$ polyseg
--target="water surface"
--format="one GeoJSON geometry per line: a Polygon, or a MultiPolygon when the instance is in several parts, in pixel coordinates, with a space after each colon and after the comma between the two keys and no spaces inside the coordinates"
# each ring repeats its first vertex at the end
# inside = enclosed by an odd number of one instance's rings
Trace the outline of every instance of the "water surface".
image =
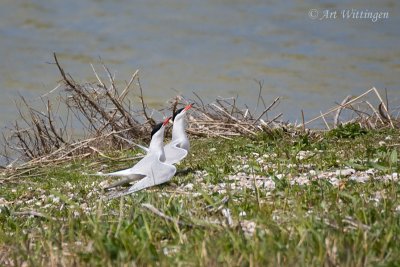
{"type": "Polygon", "coordinates": [[[13,100],[20,94],[32,99],[54,88],[60,77],[52,61],[52,53],[57,52],[62,65],[78,81],[95,81],[89,63],[99,63],[99,56],[116,74],[116,79],[125,80],[139,67],[146,99],[154,107],[163,105],[167,99],[179,93],[191,98],[194,91],[208,102],[219,96],[226,97],[239,95],[243,102],[253,106],[257,101],[258,85],[254,80],[262,80],[264,84],[264,98],[270,102],[277,96],[284,98],[278,110],[285,114],[284,118],[293,121],[300,118],[300,110],[304,108],[306,117],[311,117],[328,108],[349,94],[357,95],[374,86],[388,89],[392,101],[396,102],[400,95],[400,41],[400,7],[397,1],[308,1],[256,1],[199,0],[185,1],[172,0],[162,1],[104,1],[100,0],[42,1],[3,0],[0,9],[0,86],[0,121],[3,125],[17,117],[13,100]],[[358,19],[312,20],[308,15],[309,10],[314,8],[320,11],[329,10],[357,9],[389,12],[389,18],[375,22],[358,19]]]}

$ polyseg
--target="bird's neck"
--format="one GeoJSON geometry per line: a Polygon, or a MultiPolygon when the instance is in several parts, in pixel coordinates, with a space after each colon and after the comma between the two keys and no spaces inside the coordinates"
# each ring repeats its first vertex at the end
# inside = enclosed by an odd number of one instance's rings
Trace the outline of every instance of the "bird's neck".
{"type": "Polygon", "coordinates": [[[153,153],[158,155],[159,156],[161,161],[165,160],[164,147],[163,141],[163,137],[164,133],[159,132],[154,135],[150,143],[149,148],[149,153],[153,153]]]}
{"type": "Polygon", "coordinates": [[[186,132],[186,122],[185,118],[182,118],[174,122],[173,128],[172,131],[172,139],[173,141],[178,140],[183,140],[187,139],[186,132]]]}

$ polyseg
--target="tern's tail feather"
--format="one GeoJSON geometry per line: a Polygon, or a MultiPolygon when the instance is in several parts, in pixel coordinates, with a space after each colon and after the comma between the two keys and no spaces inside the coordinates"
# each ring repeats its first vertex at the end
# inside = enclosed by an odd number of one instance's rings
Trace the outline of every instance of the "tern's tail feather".
{"type": "Polygon", "coordinates": [[[130,190],[123,190],[125,191],[113,192],[112,192],[106,196],[106,199],[109,200],[124,196],[129,194],[131,194],[127,192],[130,190]]]}
{"type": "Polygon", "coordinates": [[[130,194],[141,190],[155,185],[157,184],[154,180],[154,179],[150,177],[146,177],[136,183],[128,190],[127,194],[130,194]]]}
{"type": "Polygon", "coordinates": [[[145,152],[148,153],[149,152],[149,148],[146,147],[135,143],[132,143],[141,149],[145,152]]]}
{"type": "Polygon", "coordinates": [[[128,184],[128,183],[142,179],[146,175],[136,174],[138,173],[133,173],[131,169],[128,169],[124,170],[118,171],[111,173],[103,173],[99,172],[95,174],[91,174],[93,175],[104,176],[111,176],[124,177],[124,179],[119,180],[104,188],[106,190],[122,185],[128,184]]]}
{"type": "Polygon", "coordinates": [[[112,199],[128,195],[139,191],[146,188],[154,186],[159,183],[155,183],[153,179],[150,177],[146,177],[136,183],[131,187],[127,190],[109,195],[108,199],[112,199]]]}
{"type": "Polygon", "coordinates": [[[110,173],[105,173],[99,172],[94,175],[103,176],[116,176],[125,177],[129,177],[133,175],[131,168],[123,170],[122,170],[110,173]]]}
{"type": "Polygon", "coordinates": [[[146,188],[151,187],[155,185],[148,176],[139,181],[127,190],[110,195],[108,199],[112,199],[128,195],[132,194],[146,188]]]}
{"type": "Polygon", "coordinates": [[[143,175],[138,174],[134,175],[130,175],[130,176],[115,182],[104,188],[105,190],[109,190],[109,189],[123,185],[125,185],[132,182],[143,178],[145,176],[143,175]]]}
{"type": "Polygon", "coordinates": [[[132,145],[134,145],[138,147],[143,150],[143,151],[147,153],[149,152],[149,148],[146,147],[131,141],[127,139],[117,135],[117,137],[123,140],[132,145]]]}

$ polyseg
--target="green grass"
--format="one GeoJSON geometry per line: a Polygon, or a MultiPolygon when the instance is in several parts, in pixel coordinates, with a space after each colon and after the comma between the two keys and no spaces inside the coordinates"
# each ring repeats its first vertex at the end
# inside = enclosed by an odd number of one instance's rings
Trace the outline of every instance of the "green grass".
{"type": "MultiPolygon", "coordinates": [[[[107,165],[106,170],[115,170],[130,166],[135,162],[121,162],[100,158],[78,161],[55,167],[44,167],[1,185],[0,190],[0,265],[31,266],[65,265],[90,266],[154,265],[169,266],[390,266],[400,266],[400,182],[382,178],[399,172],[398,157],[400,138],[398,131],[381,131],[369,132],[349,126],[324,134],[291,134],[281,130],[261,134],[253,138],[239,137],[232,140],[216,139],[193,139],[191,155],[178,166],[178,170],[189,169],[186,174],[176,176],[167,184],[120,199],[109,201],[101,200],[101,183],[105,177],[88,176],[81,173],[98,171],[102,165],[107,165]],[[336,171],[349,166],[359,171],[375,169],[375,177],[363,183],[338,175],[339,185],[332,184],[329,179],[314,178],[310,170],[318,174],[336,171]],[[250,178],[247,187],[241,188],[227,177],[239,173],[250,178]],[[251,179],[257,175],[275,182],[275,189],[264,188],[251,179]],[[142,203],[149,203],[168,216],[172,217],[173,221],[166,220],[142,207],[142,203]],[[21,215],[18,211],[39,211],[47,218],[21,215]],[[234,225],[227,224],[221,209],[229,209],[234,225]],[[249,234],[242,225],[253,221],[257,228],[249,234]],[[307,177],[308,183],[302,186],[294,181],[301,176],[307,177]]],[[[108,153],[113,156],[135,155],[135,151],[124,151],[120,153],[108,153]]]]}

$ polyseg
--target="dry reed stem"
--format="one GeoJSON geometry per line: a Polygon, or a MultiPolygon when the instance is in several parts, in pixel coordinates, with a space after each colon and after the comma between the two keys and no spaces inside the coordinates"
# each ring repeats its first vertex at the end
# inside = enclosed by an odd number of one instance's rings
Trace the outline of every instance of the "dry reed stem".
{"type": "MultiPolygon", "coordinates": [[[[332,130],[331,129],[325,118],[325,116],[322,116],[323,122],[324,120],[325,126],[326,126],[328,130],[332,130]]],[[[322,114],[322,112],[320,111],[321,116],[322,114]]]]}
{"type": "Polygon", "coordinates": [[[307,125],[320,119],[324,121],[325,125],[329,126],[326,121],[325,117],[336,111],[333,121],[333,127],[337,127],[339,124],[339,118],[342,111],[346,109],[351,111],[358,116],[358,119],[352,119],[345,122],[356,122],[367,128],[371,128],[384,127],[388,126],[392,128],[398,128],[400,123],[397,119],[393,119],[385,103],[379,93],[377,89],[373,87],[362,94],[350,100],[351,96],[347,96],[341,103],[324,113],[322,113],[318,116],[305,122],[303,126],[307,125]],[[364,98],[372,92],[376,95],[379,101],[378,110],[367,100],[358,101],[364,98]],[[384,122],[386,121],[390,124],[388,125],[384,122]],[[372,120],[375,120],[375,123],[372,123],[372,120]],[[353,106],[357,104],[357,107],[353,106]]]}
{"type": "MultiPolygon", "coordinates": [[[[338,111],[336,110],[343,108],[339,105],[333,108],[332,108],[326,112],[310,120],[305,122],[304,125],[307,125],[323,117],[324,116],[331,114],[333,112],[338,111]]],[[[373,91],[374,87],[366,92],[346,103],[346,105],[350,105],[353,101],[354,102],[363,97],[372,91],[373,91]]]]}
{"type": "Polygon", "coordinates": [[[345,109],[345,104],[351,99],[351,95],[349,95],[341,102],[340,107],[341,108],[337,109],[334,119],[334,128],[336,128],[339,122],[339,118],[342,110],[343,110],[344,107],[345,109]]]}

